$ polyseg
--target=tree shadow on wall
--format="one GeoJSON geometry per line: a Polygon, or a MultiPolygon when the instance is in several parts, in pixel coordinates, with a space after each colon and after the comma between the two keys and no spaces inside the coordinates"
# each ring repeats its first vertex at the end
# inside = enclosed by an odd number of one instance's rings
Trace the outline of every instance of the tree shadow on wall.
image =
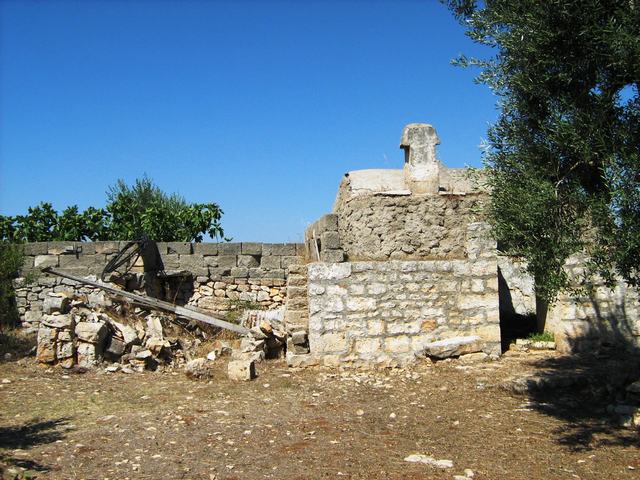
{"type": "Polygon", "coordinates": [[[634,406],[640,408],[640,397],[635,397],[625,389],[631,383],[640,379],[640,347],[633,340],[631,319],[627,317],[624,307],[619,305],[610,317],[601,316],[602,309],[592,295],[591,300],[596,317],[591,319],[589,332],[568,341],[572,351],[577,353],[531,361],[537,370],[536,375],[523,381],[522,389],[530,399],[530,408],[563,421],[564,425],[556,430],[558,442],[574,450],[588,450],[603,446],[640,446],[640,429],[628,425],[631,417],[630,412],[634,406]]]}
{"type": "MultiPolygon", "coordinates": [[[[54,420],[29,422],[18,426],[0,427],[0,452],[9,450],[20,449],[28,449],[40,445],[52,443],[63,439],[67,430],[68,418],[62,418],[54,420]]],[[[43,472],[49,470],[48,467],[32,460],[21,458],[17,458],[10,456],[5,453],[0,453],[0,468],[10,465],[43,472]]]]}

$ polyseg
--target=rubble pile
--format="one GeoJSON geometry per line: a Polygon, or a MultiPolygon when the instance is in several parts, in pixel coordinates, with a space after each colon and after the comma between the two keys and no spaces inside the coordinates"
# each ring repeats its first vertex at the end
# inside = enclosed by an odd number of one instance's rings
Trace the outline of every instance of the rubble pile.
{"type": "Polygon", "coordinates": [[[197,322],[180,321],[167,315],[138,308],[128,311],[125,305],[111,302],[102,297],[90,298],[50,292],[43,302],[43,314],[38,333],[37,360],[42,363],[68,368],[76,367],[89,368],[107,362],[106,371],[129,373],[151,370],[183,368],[188,377],[195,379],[212,378],[214,361],[223,356],[229,356],[228,375],[232,380],[250,380],[256,377],[255,364],[267,359],[282,358],[287,351],[301,354],[309,352],[307,331],[286,328],[283,311],[270,310],[266,311],[247,310],[240,320],[241,325],[248,329],[248,334],[237,340],[216,340],[203,345],[205,340],[212,340],[211,333],[199,326],[197,322]],[[204,356],[198,356],[197,352],[203,353],[204,346],[211,350],[204,356]]]}
{"type": "Polygon", "coordinates": [[[50,293],[44,301],[42,318],[38,332],[37,360],[41,363],[56,365],[66,368],[78,367],[91,368],[103,362],[109,362],[116,365],[108,367],[109,371],[121,370],[125,373],[169,367],[180,367],[190,359],[192,351],[207,335],[194,325],[187,323],[185,327],[191,338],[167,336],[166,326],[171,324],[171,317],[137,308],[123,320],[121,304],[112,308],[96,307],[90,300],[78,297],[70,297],[62,293],[50,293]]]}

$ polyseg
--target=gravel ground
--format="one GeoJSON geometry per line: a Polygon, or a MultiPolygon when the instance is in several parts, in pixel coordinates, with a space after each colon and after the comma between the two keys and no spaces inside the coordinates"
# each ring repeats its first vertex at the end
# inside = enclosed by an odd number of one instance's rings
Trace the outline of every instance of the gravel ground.
{"type": "Polygon", "coordinates": [[[210,381],[191,381],[181,373],[110,374],[101,369],[82,374],[37,366],[32,358],[0,363],[0,460],[4,466],[28,468],[39,479],[311,479],[322,478],[377,479],[473,479],[640,479],[640,432],[616,426],[607,415],[598,382],[606,382],[607,370],[614,367],[604,362],[581,363],[550,354],[509,353],[499,361],[467,365],[459,361],[420,364],[411,370],[355,371],[291,370],[279,359],[258,365],[259,378],[248,383],[233,383],[226,379],[224,358],[210,381]],[[549,380],[534,393],[513,386],[532,376],[549,380]],[[450,461],[434,465],[404,460],[414,454],[450,461]],[[565,379],[589,374],[590,382],[570,382],[565,379]]]}

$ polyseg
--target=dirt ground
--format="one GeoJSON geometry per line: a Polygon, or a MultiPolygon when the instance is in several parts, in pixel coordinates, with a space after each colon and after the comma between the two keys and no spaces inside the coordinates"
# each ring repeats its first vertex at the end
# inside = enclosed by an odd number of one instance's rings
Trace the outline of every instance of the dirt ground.
{"type": "Polygon", "coordinates": [[[602,391],[610,371],[625,365],[592,359],[582,363],[550,354],[508,353],[500,361],[467,365],[459,361],[424,363],[409,370],[368,371],[290,370],[281,359],[258,364],[258,379],[245,383],[233,383],[226,379],[224,358],[212,381],[192,381],[180,373],[110,374],[101,369],[83,374],[37,366],[32,358],[0,362],[0,462],[33,470],[37,479],[309,479],[332,478],[359,479],[452,479],[470,469],[475,479],[640,479],[640,432],[615,426],[607,416],[602,391]],[[514,393],[513,380],[531,377],[548,380],[539,392],[514,393]],[[453,468],[440,468],[403,460],[414,453],[453,461],[453,468]],[[588,382],[565,381],[567,377],[588,376],[588,382]]]}

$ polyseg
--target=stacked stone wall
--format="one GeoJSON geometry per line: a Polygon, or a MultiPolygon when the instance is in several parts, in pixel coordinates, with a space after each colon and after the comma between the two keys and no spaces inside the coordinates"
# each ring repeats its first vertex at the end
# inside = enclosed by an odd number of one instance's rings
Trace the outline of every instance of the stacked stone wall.
{"type": "Polygon", "coordinates": [[[630,350],[640,348],[640,295],[637,289],[630,287],[620,279],[613,289],[606,287],[602,281],[580,286],[579,282],[586,265],[586,257],[572,256],[565,265],[570,278],[574,280],[574,287],[581,287],[580,291],[562,293],[548,310],[545,317],[545,310],[537,311],[533,277],[526,273],[526,263],[502,255],[498,259],[501,281],[500,289],[501,307],[506,314],[515,313],[521,315],[536,314],[544,317],[545,329],[554,334],[558,350],[563,352],[578,351],[592,351],[607,343],[628,346],[630,350]]]}
{"type": "MultiPolygon", "coordinates": [[[[186,271],[192,275],[182,275],[165,280],[165,297],[174,303],[192,305],[206,310],[224,313],[237,308],[278,308],[286,303],[286,282],[290,267],[304,263],[304,244],[230,243],[190,243],[170,242],[157,244],[166,272],[186,271]]],[[[49,266],[76,276],[97,279],[107,263],[127,242],[45,242],[29,243],[25,245],[25,262],[22,275],[36,274],[36,278],[29,284],[22,278],[16,281],[16,301],[21,318],[25,326],[31,329],[37,329],[42,316],[43,301],[53,294],[64,293],[68,295],[92,295],[97,293],[97,289],[79,285],[72,281],[38,272],[41,268],[49,266]]]]}
{"type": "Polygon", "coordinates": [[[486,197],[484,194],[443,194],[411,196],[395,195],[374,195],[354,197],[341,203],[335,213],[338,218],[338,228],[341,245],[349,261],[374,259],[378,260],[399,259],[459,259],[466,258],[466,230],[468,223],[477,221],[476,212],[486,197]]]}
{"type": "Polygon", "coordinates": [[[388,366],[408,364],[423,354],[429,342],[463,336],[479,336],[484,350],[488,355],[500,355],[500,336],[496,244],[488,235],[488,226],[482,223],[465,224],[464,246],[465,258],[450,260],[398,260],[346,262],[333,264],[317,262],[308,265],[309,321],[309,345],[316,362],[330,366],[343,364],[388,366]]]}

